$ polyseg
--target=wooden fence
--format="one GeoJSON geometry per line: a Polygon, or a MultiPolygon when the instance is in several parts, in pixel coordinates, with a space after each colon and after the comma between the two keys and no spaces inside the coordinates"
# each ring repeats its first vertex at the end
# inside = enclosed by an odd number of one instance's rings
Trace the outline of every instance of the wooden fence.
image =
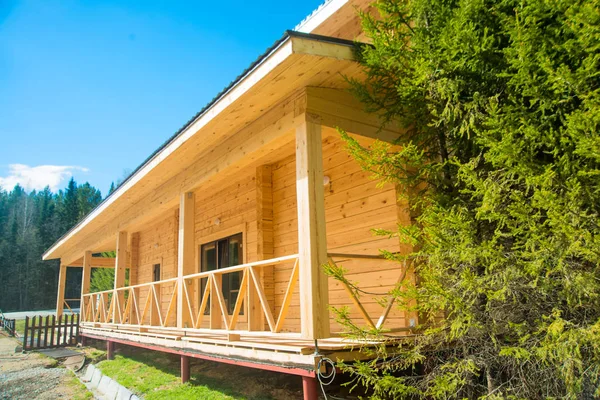
{"type": "Polygon", "coordinates": [[[15,330],[15,319],[9,319],[5,318],[5,317],[1,310],[0,311],[0,328],[2,328],[8,332],[10,336],[15,336],[16,331],[15,330]]]}
{"type": "Polygon", "coordinates": [[[57,319],[55,315],[43,317],[42,316],[26,317],[23,341],[23,349],[27,350],[58,347],[63,347],[76,344],[79,337],[79,314],[72,314],[70,315],[62,315],[57,319]]]}

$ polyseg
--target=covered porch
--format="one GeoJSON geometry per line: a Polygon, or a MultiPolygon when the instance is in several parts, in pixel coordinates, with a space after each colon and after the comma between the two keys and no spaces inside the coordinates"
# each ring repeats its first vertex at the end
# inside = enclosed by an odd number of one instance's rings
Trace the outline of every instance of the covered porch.
{"type": "Polygon", "coordinates": [[[347,89],[346,78],[360,75],[349,42],[308,35],[291,34],[275,46],[216,100],[159,150],[94,211],[46,253],[44,259],[61,258],[57,314],[63,313],[65,276],[69,267],[82,267],[80,334],[85,337],[180,354],[183,360],[189,356],[276,370],[313,378],[320,358],[352,360],[361,357],[359,347],[377,344],[344,339],[329,307],[347,307],[358,325],[386,329],[400,340],[416,324],[416,315],[396,311],[389,291],[411,274],[407,268],[379,257],[378,250],[407,251],[397,240],[373,238],[370,229],[376,227],[392,228],[409,220],[407,211],[398,204],[394,186],[381,189],[346,153],[336,128],[340,127],[362,140],[393,140],[398,132],[392,128],[381,129],[377,117],[365,113],[347,89]],[[225,239],[236,242],[236,255],[221,265],[206,267],[204,248],[225,239]],[[321,266],[330,263],[345,263],[360,287],[377,295],[361,295],[356,287],[327,277],[321,266]],[[90,294],[92,268],[114,268],[114,288],[90,294]],[[115,251],[115,258],[99,257],[98,253],[115,251]]]}

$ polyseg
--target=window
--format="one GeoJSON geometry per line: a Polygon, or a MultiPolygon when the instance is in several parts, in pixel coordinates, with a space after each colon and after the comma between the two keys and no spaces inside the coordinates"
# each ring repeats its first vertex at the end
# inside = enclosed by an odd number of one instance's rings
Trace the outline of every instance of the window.
{"type": "Polygon", "coordinates": [[[161,280],[160,265],[161,264],[154,264],[153,269],[153,280],[154,282],[159,281],[161,280]]]}
{"type": "MultiPolygon", "coordinates": [[[[201,255],[200,259],[202,272],[226,268],[232,266],[243,264],[242,239],[242,233],[231,236],[201,245],[200,251],[201,255]]],[[[222,275],[222,291],[229,315],[232,314],[236,303],[240,287],[242,272],[237,272],[222,275]]],[[[207,281],[203,281],[201,293],[203,293],[207,281]]]]}

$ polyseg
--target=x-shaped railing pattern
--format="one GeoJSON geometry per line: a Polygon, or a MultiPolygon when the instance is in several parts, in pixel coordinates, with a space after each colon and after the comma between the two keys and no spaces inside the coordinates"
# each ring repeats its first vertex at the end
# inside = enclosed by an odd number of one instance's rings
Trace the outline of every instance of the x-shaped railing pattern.
{"type": "MultiPolygon", "coordinates": [[[[298,254],[287,256],[210,271],[187,275],[181,279],[175,278],[83,295],[82,313],[84,322],[123,324],[142,326],[168,326],[172,316],[176,313],[178,290],[178,285],[183,284],[183,303],[190,315],[192,328],[200,328],[205,317],[211,318],[216,311],[226,330],[233,330],[237,328],[244,302],[249,305],[250,291],[255,290],[261,309],[271,332],[278,332],[282,330],[298,280],[299,270],[298,254]],[[260,278],[259,269],[292,262],[294,262],[282,304],[276,319],[260,278]],[[222,276],[231,273],[242,273],[239,291],[232,314],[229,314],[222,290],[222,276]],[[164,315],[160,302],[161,289],[167,286],[172,287],[168,306],[164,315]],[[206,279],[199,306],[194,308],[194,292],[190,293],[189,287],[199,288],[201,279],[206,279]],[[146,296],[140,314],[140,292],[144,288],[146,296]],[[152,317],[147,324],[147,319],[152,313],[155,319],[153,324],[152,317]],[[210,302],[214,302],[217,306],[209,307],[210,302]]],[[[250,318],[260,318],[258,314],[252,314],[250,318]]]]}

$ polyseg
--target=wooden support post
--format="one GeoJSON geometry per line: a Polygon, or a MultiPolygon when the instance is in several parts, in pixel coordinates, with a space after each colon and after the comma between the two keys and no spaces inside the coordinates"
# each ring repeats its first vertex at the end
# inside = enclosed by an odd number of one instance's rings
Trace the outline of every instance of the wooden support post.
{"type": "Polygon", "coordinates": [[[92,255],[92,251],[86,251],[83,260],[81,292],[80,311],[81,315],[85,316],[86,309],[86,305],[84,303],[84,295],[89,293],[90,287],[91,271],[92,255]]]}
{"type": "MultiPolygon", "coordinates": [[[[160,315],[162,311],[160,308],[161,306],[161,285],[154,285],[148,289],[148,296],[150,296],[150,326],[160,326],[161,322],[161,318],[160,315]]],[[[161,258],[161,269],[163,264],[161,258]]]]}
{"type": "Polygon", "coordinates": [[[312,116],[307,114],[305,120],[296,130],[296,180],[298,219],[298,238],[301,324],[301,336],[309,340],[330,337],[330,325],[327,307],[328,303],[328,281],[321,266],[327,263],[327,244],[324,201],[321,126],[312,116]]]}
{"type": "MultiPolygon", "coordinates": [[[[129,260],[129,286],[132,286],[138,284],[139,260],[139,239],[140,237],[139,232],[134,232],[129,235],[130,239],[128,248],[129,260]]],[[[133,305],[130,307],[129,318],[130,323],[134,324],[138,324],[142,323],[138,320],[138,315],[136,312],[136,307],[133,305]]],[[[133,289],[133,291],[137,297],[136,299],[139,299],[139,288],[137,289],[133,289]]],[[[134,294],[131,292],[130,296],[134,294]]]]}
{"type": "Polygon", "coordinates": [[[180,359],[181,383],[185,383],[189,381],[190,377],[189,357],[181,354],[180,359]]]}
{"type": "Polygon", "coordinates": [[[214,281],[212,283],[210,277],[207,282],[207,285],[211,285],[210,294],[210,329],[222,329],[222,314],[219,302],[219,294],[222,290],[222,275],[217,273],[214,277],[214,281]]]}
{"type": "Polygon", "coordinates": [[[313,377],[302,376],[303,392],[303,400],[318,400],[318,389],[317,378],[313,377]]]}
{"type": "MultiPolygon", "coordinates": [[[[115,270],[114,290],[125,286],[125,278],[127,255],[127,232],[119,231],[117,236],[115,270]]],[[[122,312],[124,307],[124,291],[120,291],[114,300],[112,312],[112,323],[120,323],[120,312],[122,312]]]]}
{"type": "Polygon", "coordinates": [[[108,340],[106,344],[107,352],[107,360],[113,360],[114,358],[114,352],[115,342],[109,341],[108,340]]]}
{"type": "MultiPolygon", "coordinates": [[[[415,200],[425,188],[423,183],[415,187],[404,188],[396,184],[397,221],[400,226],[408,226],[416,224],[421,211],[411,206],[415,200]]],[[[410,258],[409,260],[405,260],[397,285],[401,285],[403,281],[407,281],[411,285],[419,285],[419,277],[416,275],[410,258]]],[[[410,328],[417,326],[420,320],[425,320],[427,316],[421,316],[418,311],[406,312],[405,323],[405,327],[410,328]]],[[[378,329],[382,327],[393,305],[395,295],[388,300],[388,303],[377,325],[378,329]]],[[[405,254],[409,254],[420,249],[420,245],[413,246],[400,241],[400,253],[405,254]]],[[[412,299],[409,305],[411,308],[416,309],[416,300],[412,299]]]]}
{"type": "Polygon", "coordinates": [[[177,307],[177,328],[189,328],[193,327],[191,314],[188,305],[194,303],[194,297],[198,292],[192,282],[197,282],[197,280],[191,280],[187,283],[182,276],[193,274],[195,271],[194,265],[195,255],[195,216],[195,197],[192,191],[187,193],[182,193],[180,199],[179,219],[178,242],[178,255],[177,260],[178,264],[177,307]],[[191,298],[187,299],[185,295],[186,289],[191,298]]]}
{"type": "Polygon", "coordinates": [[[129,270],[129,286],[133,285],[138,284],[139,260],[139,243],[140,237],[139,232],[134,232],[129,235],[129,243],[128,248],[129,264],[128,262],[129,270]]]}
{"type": "Polygon", "coordinates": [[[56,313],[57,317],[62,316],[64,307],[64,299],[66,280],[67,266],[61,264],[60,267],[59,272],[58,289],[57,296],[56,313]]]}
{"type": "MultiPolygon", "coordinates": [[[[274,258],[273,221],[272,169],[270,165],[262,165],[256,168],[256,205],[257,219],[256,223],[257,239],[256,251],[257,257],[256,261],[274,258]]],[[[248,303],[246,308],[248,311],[248,329],[251,331],[262,331],[269,328],[263,312],[256,288],[250,278],[248,281],[248,303]]],[[[259,276],[269,305],[275,305],[274,292],[274,270],[273,266],[265,266],[260,269],[259,276]]],[[[270,311],[274,312],[274,308],[270,311]]]]}

